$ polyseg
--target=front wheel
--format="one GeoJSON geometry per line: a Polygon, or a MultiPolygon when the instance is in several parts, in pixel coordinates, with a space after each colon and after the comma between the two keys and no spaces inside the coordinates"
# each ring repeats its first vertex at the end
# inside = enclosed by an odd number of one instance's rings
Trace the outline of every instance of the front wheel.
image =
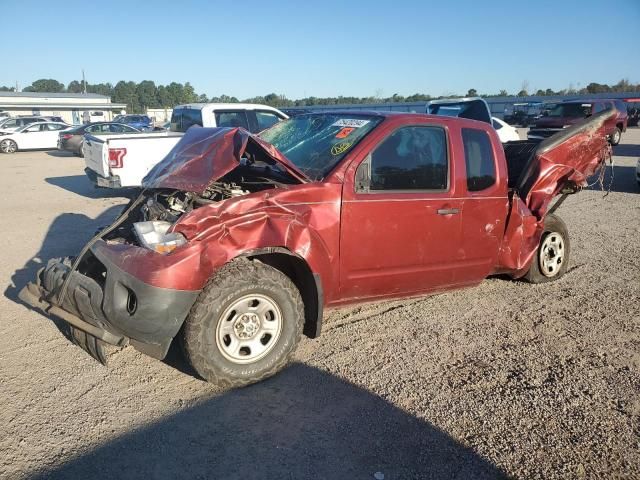
{"type": "Polygon", "coordinates": [[[7,139],[0,142],[0,150],[4,153],[12,153],[16,152],[18,148],[16,142],[10,139],[7,139]]]}
{"type": "Polygon", "coordinates": [[[539,246],[529,270],[524,278],[531,283],[544,283],[556,280],[563,276],[566,272],[568,265],[570,249],[570,245],[568,231],[564,222],[558,217],[552,214],[546,217],[544,223],[544,229],[539,246]]]}
{"type": "Polygon", "coordinates": [[[185,322],[182,338],[182,345],[187,359],[199,375],[208,381],[227,387],[237,387],[252,384],[274,375],[286,366],[301,337],[304,319],[304,307],[299,291],[288,277],[276,269],[260,262],[243,259],[229,263],[214,275],[199,296],[185,322]]]}

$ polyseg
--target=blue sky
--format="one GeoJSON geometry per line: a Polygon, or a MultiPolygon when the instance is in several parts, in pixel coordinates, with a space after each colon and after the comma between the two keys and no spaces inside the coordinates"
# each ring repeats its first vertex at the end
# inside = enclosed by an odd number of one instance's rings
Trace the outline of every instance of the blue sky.
{"type": "Polygon", "coordinates": [[[184,1],[34,2],[2,1],[4,45],[0,73],[0,85],[15,85],[16,80],[22,88],[39,78],[53,78],[65,83],[80,78],[83,67],[89,83],[153,80],[158,84],[190,81],[198,93],[215,96],[223,93],[243,98],[275,92],[294,99],[306,96],[357,96],[426,93],[437,95],[464,93],[471,87],[488,94],[504,89],[514,94],[528,81],[529,90],[586,86],[587,82],[614,83],[623,78],[640,83],[640,0],[472,1],[331,1],[262,1],[208,2],[184,1]]]}

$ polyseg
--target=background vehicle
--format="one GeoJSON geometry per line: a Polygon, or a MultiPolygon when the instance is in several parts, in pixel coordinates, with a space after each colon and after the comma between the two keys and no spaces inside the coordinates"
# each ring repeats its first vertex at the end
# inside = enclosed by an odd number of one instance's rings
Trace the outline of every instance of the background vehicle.
{"type": "Polygon", "coordinates": [[[515,103],[512,105],[505,108],[504,117],[504,121],[510,125],[523,127],[527,127],[537,119],[542,114],[542,102],[524,102],[520,103],[515,103]]]}
{"type": "Polygon", "coordinates": [[[44,122],[48,121],[45,117],[37,116],[27,116],[23,117],[9,117],[0,121],[0,132],[12,132],[17,130],[27,125],[37,122],[44,122]]]}
{"type": "Polygon", "coordinates": [[[89,111],[84,111],[82,114],[82,120],[85,124],[89,123],[106,122],[107,120],[106,116],[104,111],[97,111],[91,110],[89,111]]]}
{"type": "Polygon", "coordinates": [[[63,118],[59,116],[45,116],[41,117],[43,118],[47,121],[51,122],[64,123],[66,124],[68,122],[65,122],[63,118]]]}
{"type": "Polygon", "coordinates": [[[101,122],[72,127],[59,134],[58,149],[72,152],[78,155],[83,156],[82,148],[84,143],[84,136],[86,133],[98,135],[107,135],[131,133],[140,133],[140,131],[128,125],[110,122],[101,122]]]}
{"type": "Polygon", "coordinates": [[[528,139],[543,139],[551,136],[565,128],[577,123],[583,119],[610,108],[615,109],[617,114],[616,117],[609,120],[606,127],[606,132],[610,139],[611,144],[616,145],[620,142],[622,132],[626,131],[627,123],[627,113],[625,107],[622,111],[613,100],[603,100],[599,99],[590,101],[567,101],[558,103],[543,112],[542,116],[536,120],[534,126],[531,127],[528,133],[528,139]]]}
{"type": "Polygon", "coordinates": [[[18,150],[41,149],[56,149],[59,131],[69,128],[68,124],[53,122],[37,122],[25,126],[14,132],[4,134],[0,136],[0,151],[4,153],[12,153],[18,150]]]}
{"type": "Polygon", "coordinates": [[[518,133],[517,129],[508,124],[504,121],[496,117],[492,117],[492,124],[494,128],[495,128],[502,143],[505,143],[511,141],[517,141],[521,139],[518,133]]]}
{"type": "Polygon", "coordinates": [[[297,116],[254,136],[243,129],[190,128],[173,151],[144,178],[144,190],[112,225],[95,236],[76,258],[52,260],[20,294],[22,300],[70,323],[74,339],[92,356],[105,364],[104,342],[122,346],[128,344],[155,358],[164,358],[174,337],[179,334],[188,360],[201,377],[224,386],[239,386],[261,381],[285,367],[303,333],[314,339],[321,333],[323,308],[378,299],[411,296],[475,285],[491,274],[504,274],[538,284],[560,279],[569,267],[570,242],[566,225],[553,213],[552,200],[558,195],[578,192],[603,161],[608,150],[603,123],[615,114],[607,110],[543,142],[518,142],[521,148],[506,155],[496,132],[488,123],[443,116],[338,111],[297,116]]]}
{"type": "Polygon", "coordinates": [[[139,115],[132,114],[128,115],[119,115],[114,118],[113,122],[119,123],[126,124],[135,128],[140,131],[150,131],[153,127],[153,123],[151,119],[146,115],[139,115]]]}
{"type": "Polygon", "coordinates": [[[626,108],[628,115],[628,126],[638,126],[640,123],[640,98],[631,98],[623,100],[626,104],[626,108]]]}
{"type": "Polygon", "coordinates": [[[275,108],[264,105],[235,103],[237,104],[192,104],[180,105],[174,108],[169,131],[153,132],[143,136],[137,135],[113,136],[109,138],[89,137],[85,142],[84,153],[86,165],[85,171],[89,177],[97,186],[113,188],[139,186],[143,178],[149,170],[164,158],[178,142],[185,131],[193,125],[208,127],[242,127],[251,132],[257,132],[269,127],[281,120],[289,117],[275,108]]]}

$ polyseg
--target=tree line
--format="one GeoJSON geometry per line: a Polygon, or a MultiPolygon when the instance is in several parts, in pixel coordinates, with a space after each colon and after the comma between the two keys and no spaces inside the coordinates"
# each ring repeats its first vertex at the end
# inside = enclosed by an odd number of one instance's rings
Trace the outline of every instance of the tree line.
{"type": "MultiPolygon", "coordinates": [[[[27,92],[82,93],[93,93],[109,96],[113,103],[127,104],[127,111],[131,113],[143,113],[146,108],[170,108],[179,104],[198,102],[227,103],[236,103],[240,102],[265,104],[281,108],[300,106],[376,103],[410,102],[425,101],[442,97],[433,97],[427,94],[417,93],[407,96],[396,94],[383,98],[381,91],[372,96],[360,97],[351,96],[321,97],[312,96],[295,100],[289,99],[283,95],[272,93],[240,100],[234,96],[222,95],[209,97],[204,94],[198,94],[188,81],[184,84],[175,82],[165,85],[156,85],[153,81],[145,80],[138,83],[131,81],[120,81],[113,85],[109,83],[88,84],[75,79],[66,85],[54,79],[39,79],[21,91],[27,92]]],[[[602,84],[593,82],[578,90],[570,84],[569,88],[556,91],[549,89],[529,90],[529,83],[525,80],[519,92],[512,94],[503,89],[497,93],[483,94],[472,88],[464,95],[449,94],[445,97],[477,96],[488,97],[508,96],[513,95],[522,97],[532,95],[544,96],[625,92],[640,92],[640,83],[634,85],[624,78],[614,85],[602,84]]],[[[14,87],[0,86],[0,91],[15,91],[14,87]]]]}

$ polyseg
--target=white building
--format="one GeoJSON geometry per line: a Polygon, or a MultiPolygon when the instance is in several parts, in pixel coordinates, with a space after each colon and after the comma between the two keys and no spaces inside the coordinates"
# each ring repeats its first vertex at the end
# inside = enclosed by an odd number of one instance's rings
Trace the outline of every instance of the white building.
{"type": "Polygon", "coordinates": [[[90,121],[109,121],[126,109],[126,104],[119,104],[111,103],[111,98],[103,95],[93,94],[57,93],[34,92],[0,92],[0,112],[6,112],[11,116],[31,115],[54,116],[60,116],[69,124],[80,124],[90,121]]]}

